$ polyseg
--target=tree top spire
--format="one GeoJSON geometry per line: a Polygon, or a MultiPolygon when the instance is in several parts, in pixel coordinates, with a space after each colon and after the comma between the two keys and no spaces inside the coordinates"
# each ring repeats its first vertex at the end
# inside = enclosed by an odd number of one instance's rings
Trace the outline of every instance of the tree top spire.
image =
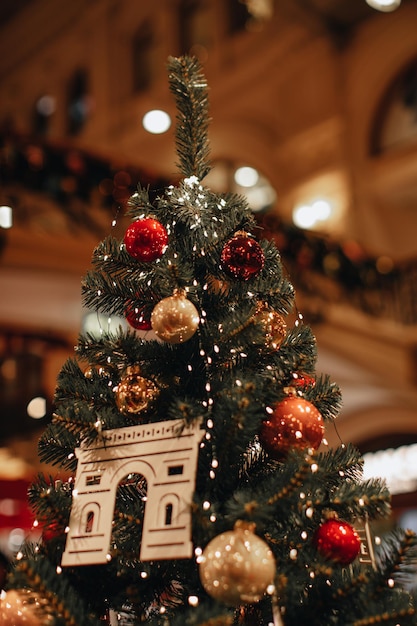
{"type": "Polygon", "coordinates": [[[208,131],[209,120],[208,111],[208,88],[206,79],[199,61],[193,57],[184,56],[179,58],[170,57],[168,61],[168,75],[170,91],[174,95],[177,109],[176,148],[179,161],[178,165],[181,172],[186,177],[196,176],[200,180],[204,178],[210,170],[208,131]]]}

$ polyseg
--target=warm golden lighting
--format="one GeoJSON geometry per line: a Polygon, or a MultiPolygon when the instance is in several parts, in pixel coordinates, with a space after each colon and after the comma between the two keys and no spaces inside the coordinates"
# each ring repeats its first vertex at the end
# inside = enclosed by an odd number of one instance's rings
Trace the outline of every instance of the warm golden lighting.
{"type": "Polygon", "coordinates": [[[413,492],[417,486],[417,444],[404,445],[398,448],[382,450],[375,452],[364,454],[364,479],[378,477],[385,479],[391,494],[413,492]]]}
{"type": "Polygon", "coordinates": [[[171,124],[171,119],[169,115],[165,111],[161,110],[151,110],[144,115],[142,122],[144,127],[149,133],[156,134],[161,134],[166,132],[170,128],[171,124]]]}
{"type": "Polygon", "coordinates": [[[293,220],[296,226],[305,229],[310,229],[318,226],[320,222],[324,222],[330,218],[332,214],[332,207],[330,201],[323,199],[317,199],[308,204],[303,204],[295,207],[293,213],[293,220]]]}
{"type": "Polygon", "coordinates": [[[34,419],[42,419],[46,414],[46,399],[42,397],[36,397],[31,400],[27,406],[27,412],[29,416],[34,419]]]}
{"type": "Polygon", "coordinates": [[[56,101],[54,97],[49,95],[43,95],[37,100],[36,105],[36,109],[38,113],[46,117],[50,116],[55,112],[56,108],[56,101]]]}
{"type": "Polygon", "coordinates": [[[255,19],[260,20],[264,20],[271,19],[273,15],[274,7],[273,0],[244,0],[245,5],[246,4],[248,11],[255,19]]]}
{"type": "Polygon", "coordinates": [[[10,206],[4,205],[0,207],[0,228],[8,229],[11,228],[12,224],[12,209],[10,206]]]}
{"type": "Polygon", "coordinates": [[[234,179],[237,184],[243,187],[252,187],[258,183],[259,179],[259,175],[256,169],[248,166],[244,166],[237,169],[234,174],[234,179]]]}
{"type": "Polygon", "coordinates": [[[276,193],[269,181],[254,168],[249,166],[241,166],[234,171],[233,176],[236,192],[243,194],[246,198],[253,212],[257,212],[262,211],[272,206],[276,199],[276,193]]]}
{"type": "Polygon", "coordinates": [[[366,0],[366,3],[371,7],[377,10],[384,12],[390,12],[395,10],[401,5],[401,0],[366,0]]]}
{"type": "Polygon", "coordinates": [[[99,313],[96,311],[86,311],[82,318],[81,329],[83,334],[89,334],[96,338],[100,337],[104,334],[117,333],[120,327],[123,329],[127,328],[126,320],[120,316],[115,315],[111,316],[99,313]]]}

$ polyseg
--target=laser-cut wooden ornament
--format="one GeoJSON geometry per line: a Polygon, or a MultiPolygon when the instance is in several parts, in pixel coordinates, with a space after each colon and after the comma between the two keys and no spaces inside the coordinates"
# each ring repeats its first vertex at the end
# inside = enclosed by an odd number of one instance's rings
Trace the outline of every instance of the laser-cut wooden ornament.
{"type": "Polygon", "coordinates": [[[184,428],[181,421],[171,420],[104,431],[101,440],[91,445],[83,444],[75,450],[78,461],[69,526],[65,550],[62,559],[62,566],[101,564],[107,562],[111,537],[111,531],[115,501],[118,484],[128,475],[132,473],[144,475],[148,488],[144,515],[141,548],[139,558],[143,561],[184,558],[191,558],[193,551],[191,536],[191,505],[195,484],[199,444],[205,433],[199,426],[184,428]]]}
{"type": "Polygon", "coordinates": [[[375,571],[377,568],[376,559],[374,547],[374,541],[369,523],[369,521],[366,517],[364,521],[359,521],[355,524],[355,528],[357,533],[360,538],[361,542],[361,548],[360,553],[358,557],[359,562],[364,565],[371,565],[375,571]]]}

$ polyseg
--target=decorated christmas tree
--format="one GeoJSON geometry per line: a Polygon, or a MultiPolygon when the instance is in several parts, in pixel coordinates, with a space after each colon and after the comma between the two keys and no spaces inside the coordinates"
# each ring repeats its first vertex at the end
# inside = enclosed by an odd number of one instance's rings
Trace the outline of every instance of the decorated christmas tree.
{"type": "Polygon", "coordinates": [[[210,169],[208,137],[208,86],[198,60],[186,57],[169,59],[169,84],[177,106],[176,144],[181,180],[156,196],[140,186],[128,202],[129,222],[122,237],[108,236],[93,253],[93,263],[82,284],[84,305],[110,317],[122,316],[129,324],[115,332],[81,336],[73,357],[64,364],[57,381],[54,418],[39,441],[40,460],[55,466],[66,478],[39,476],[28,495],[42,533],[39,543],[24,545],[16,558],[1,605],[1,625],[97,626],[104,624],[174,626],[195,625],[319,626],[416,625],[417,612],[407,586],[417,560],[416,538],[411,532],[398,529],[376,543],[372,530],[373,521],[390,515],[390,494],[381,479],[363,480],[361,454],[350,444],[331,449],[324,438],[341,408],[341,392],[328,376],[316,373],[316,343],[311,329],[296,312],[294,290],[282,267],[278,248],[263,238],[245,198],[234,194],[214,194],[203,182],[210,169]]]}

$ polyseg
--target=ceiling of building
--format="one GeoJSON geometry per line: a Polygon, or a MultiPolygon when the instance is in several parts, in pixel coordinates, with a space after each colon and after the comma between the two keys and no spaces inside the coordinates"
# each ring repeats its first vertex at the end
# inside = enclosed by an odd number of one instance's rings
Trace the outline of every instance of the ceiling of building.
{"type": "MultiPolygon", "coordinates": [[[[358,22],[372,15],[374,10],[369,7],[364,0],[275,0],[275,3],[294,5],[295,4],[309,16],[323,21],[326,25],[336,28],[350,28],[358,22]]],[[[1,0],[0,5],[0,23],[4,23],[28,5],[37,0],[1,0]]],[[[403,0],[404,3],[409,0],[403,0]]]]}
{"type": "Polygon", "coordinates": [[[24,8],[34,0],[2,0],[0,3],[0,24],[3,24],[13,17],[17,13],[24,8]]]}
{"type": "Polygon", "coordinates": [[[350,25],[373,14],[373,10],[366,4],[365,0],[298,0],[300,5],[315,12],[323,17],[345,25],[350,25]]]}
{"type": "MultiPolygon", "coordinates": [[[[311,28],[323,28],[334,36],[338,40],[343,43],[344,39],[350,35],[358,24],[375,15],[375,10],[368,5],[365,0],[275,0],[275,3],[285,7],[286,11],[298,11],[298,17],[309,23],[311,28]]],[[[406,3],[411,0],[401,0],[406,3]]]]}
{"type": "MultiPolygon", "coordinates": [[[[29,310],[31,324],[47,329],[54,344],[47,356],[50,362],[47,378],[55,381],[54,368],[58,369],[63,361],[61,339],[63,328],[70,337],[69,344],[81,322],[80,277],[89,263],[94,242],[77,232],[77,237],[68,238],[66,230],[73,232],[73,224],[69,227],[71,215],[67,206],[65,220],[61,214],[54,216],[54,222],[48,221],[49,231],[36,237],[36,249],[28,223],[30,211],[25,215],[25,226],[7,233],[8,243],[3,253],[2,260],[5,266],[10,265],[14,270],[6,275],[3,270],[0,282],[2,293],[14,293],[13,298],[4,298],[0,319],[8,329],[11,324],[25,327],[29,310]],[[22,262],[29,247],[33,254],[31,281],[27,281],[27,268],[22,262]],[[47,253],[53,258],[55,264],[52,269],[47,253]],[[42,271],[46,268],[50,271],[46,276],[42,271]],[[64,220],[67,229],[61,228],[64,220]]],[[[391,411],[390,403],[395,399],[397,414],[399,405],[414,403],[415,391],[410,392],[408,366],[410,354],[402,335],[389,334],[390,326],[372,322],[371,328],[366,329],[368,341],[365,345],[364,334],[355,333],[356,341],[352,341],[351,334],[344,336],[344,343],[349,349],[348,360],[335,363],[333,345],[340,346],[341,324],[332,309],[333,324],[337,329],[331,337],[327,326],[320,342],[322,346],[320,368],[324,371],[332,371],[337,367],[337,380],[344,383],[345,414],[356,411],[359,404],[365,409],[375,405],[380,412],[383,406],[391,411]],[[349,379],[352,364],[359,359],[373,374],[372,380],[368,380],[360,369],[355,368],[356,375],[353,380],[349,379]],[[396,363],[395,374],[391,372],[389,389],[387,389],[386,372],[394,358],[396,363]],[[384,339],[384,362],[380,355],[380,344],[377,340],[381,335],[384,339]],[[400,368],[398,354],[400,353],[402,367],[400,368]],[[376,337],[368,338],[372,331],[376,337]]],[[[341,43],[354,32],[356,26],[376,13],[362,0],[275,0],[275,4],[316,31],[329,33],[341,43]]],[[[16,13],[43,0],[0,0],[0,23],[4,23],[13,18],[16,13]]],[[[344,325],[348,316],[345,306],[340,316],[344,325]]],[[[358,426],[358,439],[368,437],[358,426]]],[[[9,420],[10,424],[20,429],[19,423],[9,420]]],[[[23,199],[30,209],[29,199],[25,196],[23,199]]],[[[43,214],[41,210],[37,215],[38,223],[43,214]]],[[[311,306],[312,310],[318,305],[314,299],[311,306]]],[[[415,341],[408,332],[408,342],[415,341]]],[[[307,305],[300,307],[307,312],[307,305]]]]}

